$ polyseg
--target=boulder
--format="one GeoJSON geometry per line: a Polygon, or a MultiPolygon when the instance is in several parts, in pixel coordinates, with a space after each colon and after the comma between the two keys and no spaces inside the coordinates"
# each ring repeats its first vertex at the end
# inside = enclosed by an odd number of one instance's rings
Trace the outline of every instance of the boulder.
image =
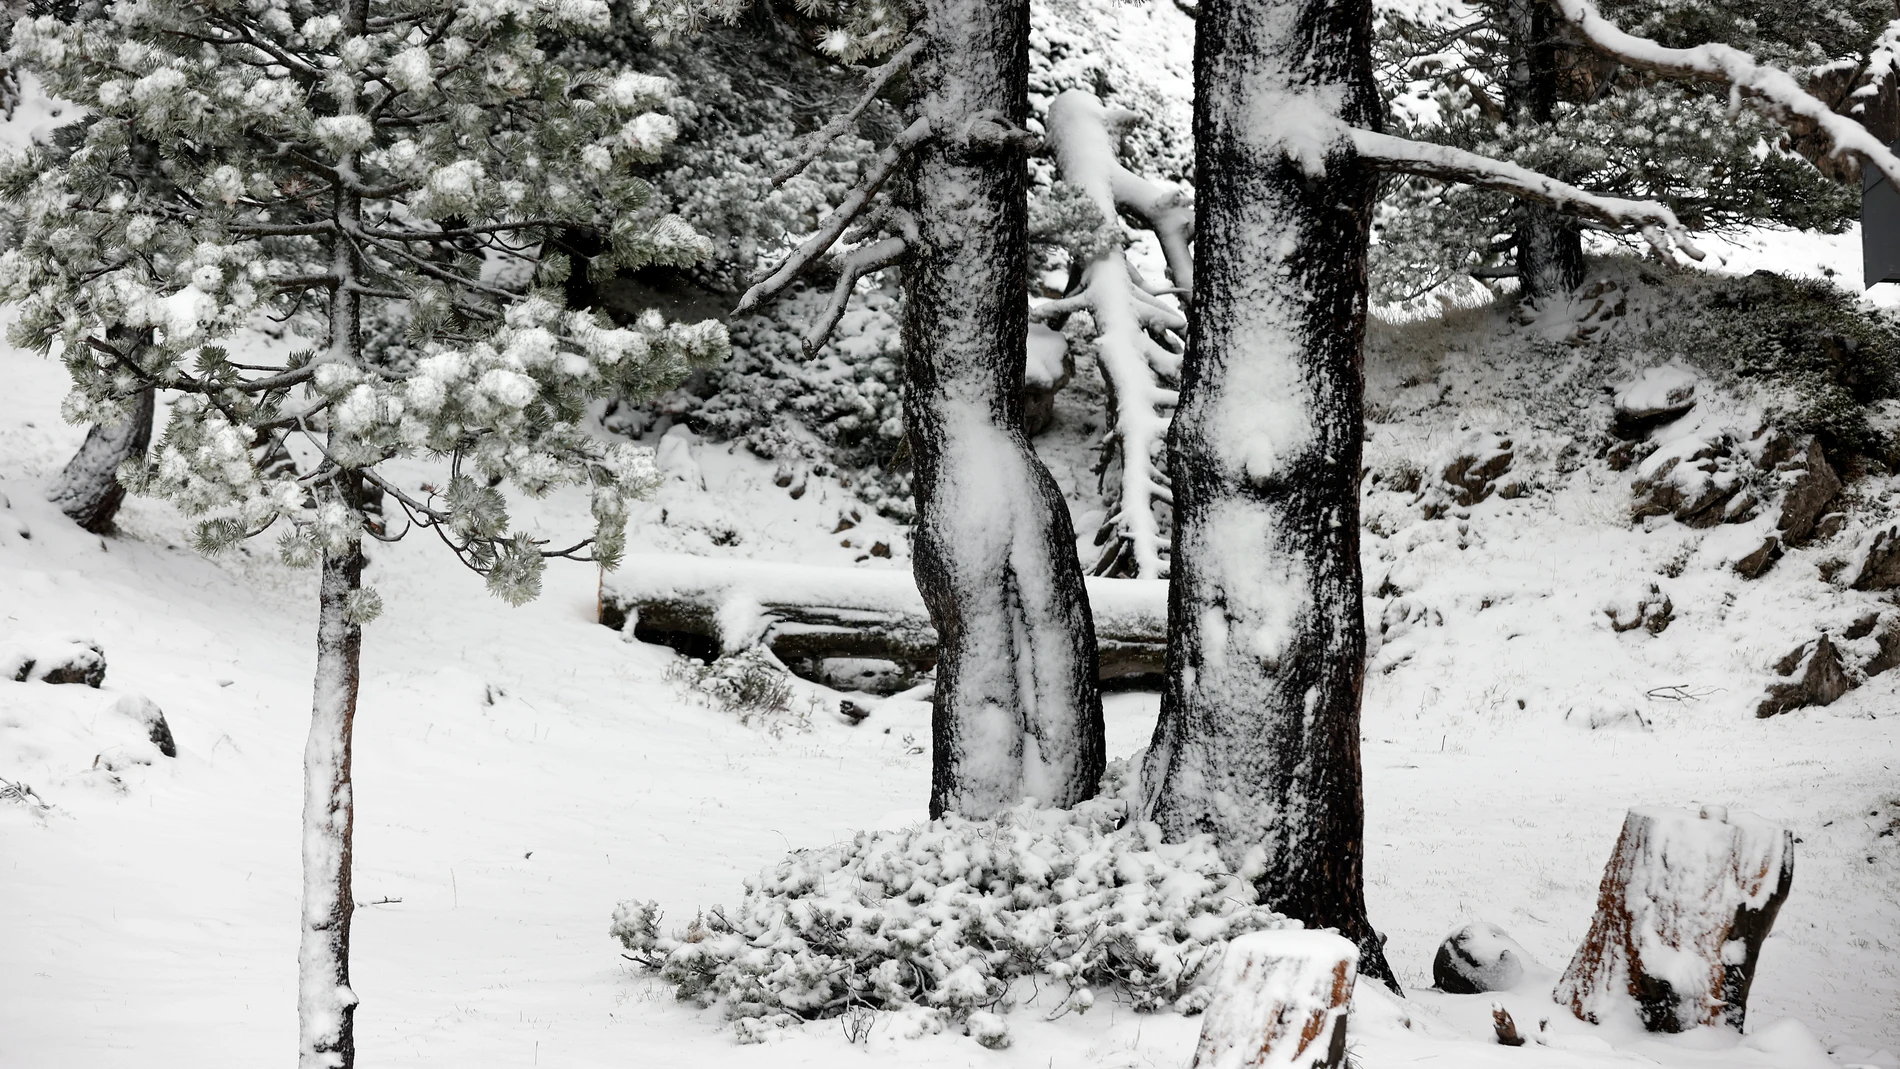
{"type": "Polygon", "coordinates": [[[1621,437],[1634,438],[1682,416],[1692,409],[1696,400],[1697,376],[1692,372],[1675,364],[1650,369],[1617,389],[1614,399],[1615,430],[1621,437]]]}
{"type": "Polygon", "coordinates": [[[1734,563],[1733,569],[1747,579],[1757,578],[1768,570],[1781,555],[1782,547],[1779,537],[1771,534],[1765,537],[1760,547],[1743,556],[1734,563]]]}
{"type": "Polygon", "coordinates": [[[119,698],[113,705],[113,711],[143,725],[150,740],[164,757],[175,758],[177,754],[175,740],[162,711],[153,701],[141,695],[127,694],[119,698]]]}
{"type": "Polygon", "coordinates": [[[1890,622],[1875,635],[1877,649],[1875,653],[1863,666],[1864,673],[1869,677],[1881,674],[1900,665],[1900,622],[1890,622]]]}
{"type": "Polygon", "coordinates": [[[1829,705],[1842,696],[1852,685],[1843,668],[1840,652],[1830,636],[1824,633],[1817,638],[1801,644],[1774,665],[1777,675],[1788,678],[1788,682],[1771,683],[1756,712],[1758,718],[1766,718],[1801,707],[1829,705]]]}
{"type": "Polygon", "coordinates": [[[1511,990],[1524,980],[1527,965],[1536,965],[1528,953],[1499,926],[1480,921],[1465,926],[1447,937],[1439,947],[1433,962],[1434,987],[1451,994],[1474,994],[1511,990]]]}
{"type": "Polygon", "coordinates": [[[1441,470],[1441,479],[1451,491],[1458,506],[1468,507],[1487,499],[1497,490],[1496,481],[1509,471],[1514,458],[1513,445],[1510,439],[1491,434],[1479,434],[1457,448],[1441,470]]]}
{"type": "Polygon", "coordinates": [[[1778,524],[1782,537],[1792,544],[1801,544],[1815,534],[1817,526],[1842,488],[1842,482],[1826,459],[1818,441],[1809,438],[1805,449],[1798,450],[1794,457],[1776,466],[1785,490],[1778,524]]]}
{"type": "Polygon", "coordinates": [[[69,641],[49,644],[30,651],[15,651],[0,657],[0,673],[17,682],[36,681],[55,684],[83,684],[96,689],[102,685],[106,670],[106,658],[97,642],[69,641]]]}
{"type": "Polygon", "coordinates": [[[1657,584],[1651,583],[1645,592],[1627,594],[1606,606],[1603,611],[1609,619],[1613,631],[1620,633],[1642,627],[1651,634],[1660,634],[1673,620],[1673,603],[1657,584]]]}
{"type": "Polygon", "coordinates": [[[1756,514],[1757,499],[1748,489],[1728,435],[1709,437],[1687,437],[1660,448],[1640,464],[1631,485],[1635,498],[1631,518],[1639,520],[1650,516],[1671,515],[1688,526],[1699,528],[1744,521],[1756,514]]]}
{"type": "Polygon", "coordinates": [[[1854,590],[1889,590],[1900,586],[1900,524],[1876,532],[1861,555],[1860,567],[1851,583],[1854,590]]]}

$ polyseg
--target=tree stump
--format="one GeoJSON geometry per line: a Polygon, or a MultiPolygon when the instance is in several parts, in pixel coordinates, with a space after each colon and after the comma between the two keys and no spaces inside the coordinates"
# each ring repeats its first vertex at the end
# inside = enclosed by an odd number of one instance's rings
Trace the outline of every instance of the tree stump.
{"type": "Polygon", "coordinates": [[[1222,961],[1216,991],[1205,1013],[1192,1069],[1333,1069],[1344,1064],[1348,1004],[1356,977],[1359,951],[1351,941],[1331,932],[1295,929],[1252,933],[1231,941],[1222,961]]]}
{"type": "Polygon", "coordinates": [[[1647,1031],[1675,1033],[1720,1022],[1741,1030],[1748,996],[1762,944],[1792,883],[1793,833],[1752,816],[1709,805],[1698,812],[1646,807],[1630,810],[1600,886],[1598,908],[1588,933],[1556,987],[1553,997],[1585,1021],[1596,1023],[1633,1009],[1647,1031]]]}

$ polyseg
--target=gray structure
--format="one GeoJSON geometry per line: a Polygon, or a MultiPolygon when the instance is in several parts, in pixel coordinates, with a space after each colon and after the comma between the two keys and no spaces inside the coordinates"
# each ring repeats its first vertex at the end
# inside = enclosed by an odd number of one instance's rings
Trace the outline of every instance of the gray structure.
{"type": "MultiPolygon", "coordinates": [[[[1863,165],[1862,243],[1864,288],[1883,282],[1900,282],[1900,193],[1878,168],[1863,165]]],[[[1900,142],[1896,142],[1894,149],[1900,152],[1900,142]]]]}

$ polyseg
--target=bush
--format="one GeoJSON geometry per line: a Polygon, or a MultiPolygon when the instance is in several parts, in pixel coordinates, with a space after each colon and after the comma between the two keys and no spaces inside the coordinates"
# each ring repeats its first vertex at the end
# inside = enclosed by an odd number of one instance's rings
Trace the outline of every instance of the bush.
{"type": "Polygon", "coordinates": [[[762,726],[776,737],[788,730],[809,731],[812,702],[799,703],[794,693],[789,674],[767,651],[755,646],[718,659],[709,664],[693,658],[680,658],[669,664],[665,676],[692,697],[739,718],[742,724],[762,726]]]}
{"type": "Polygon", "coordinates": [[[1127,999],[1136,1009],[1199,1012],[1226,941],[1243,933],[1298,925],[1256,903],[1251,881],[1228,870],[1207,837],[1163,844],[1154,823],[1133,820],[1125,763],[1116,762],[1105,794],[1066,811],[1023,804],[991,822],[954,817],[898,830],[861,831],[853,841],[794,853],[747,882],[737,911],[712,908],[672,935],[661,935],[658,904],[626,901],[616,910],[611,930],[632,959],[674,985],[676,996],[704,1007],[722,1004],[742,1040],[797,1020],[831,1018],[864,1008],[964,1021],[987,1047],[1009,1042],[998,1014],[1008,1008],[1016,981],[1047,985],[1063,995],[1054,1012],[1086,1011],[1098,986],[1127,999]]]}

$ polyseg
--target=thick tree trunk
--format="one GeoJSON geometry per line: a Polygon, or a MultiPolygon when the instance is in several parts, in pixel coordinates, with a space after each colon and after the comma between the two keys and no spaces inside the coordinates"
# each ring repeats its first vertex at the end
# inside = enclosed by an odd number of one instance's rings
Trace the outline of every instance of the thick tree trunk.
{"type": "Polygon", "coordinates": [[[1379,106],[1370,67],[1370,0],[1209,0],[1201,7],[1196,46],[1197,229],[1195,314],[1170,445],[1175,507],[1167,680],[1159,722],[1144,765],[1145,809],[1171,839],[1210,832],[1229,861],[1253,878],[1264,903],[1317,927],[1335,927],[1361,947],[1361,972],[1394,982],[1364,905],[1359,712],[1365,645],[1358,543],[1367,244],[1377,178],[1342,141],[1320,142],[1304,118],[1318,112],[1364,127],[1376,124],[1379,106]]]}
{"type": "Polygon", "coordinates": [[[305,754],[302,929],[299,956],[300,1069],[349,1069],[354,1063],[353,1016],[357,1000],[349,984],[349,940],[353,907],[351,884],[353,817],[351,773],[351,740],[358,693],[361,627],[349,619],[348,599],[361,585],[364,557],[358,544],[344,553],[326,553],[323,559],[317,637],[318,652],[311,727],[305,754]]]}
{"type": "Polygon", "coordinates": [[[1105,763],[1093,628],[1067,504],[1023,432],[1023,398],[1027,324],[1026,169],[1019,151],[969,136],[972,122],[1021,126],[1027,116],[1027,0],[924,0],[926,43],[910,78],[917,110],[933,120],[938,135],[919,149],[910,172],[921,247],[905,272],[906,415],[915,470],[914,564],[916,579],[942,643],[934,702],[932,812],[985,817],[1029,796],[1062,807],[1093,795],[1105,763]]]}
{"type": "MultiPolygon", "coordinates": [[[[1505,28],[1511,51],[1502,85],[1506,112],[1516,126],[1548,125],[1553,119],[1558,93],[1558,53],[1554,15],[1542,0],[1506,0],[1504,7],[1505,28]]],[[[1581,231],[1575,220],[1549,206],[1520,200],[1514,208],[1517,218],[1515,241],[1521,296],[1534,301],[1567,295],[1582,283],[1584,270],[1581,231]]]]}
{"type": "MultiPolygon", "coordinates": [[[[118,469],[129,460],[143,457],[149,447],[155,415],[155,391],[147,386],[136,395],[130,412],[121,420],[92,426],[80,448],[46,490],[47,499],[87,531],[100,535],[110,529],[127,491],[117,478],[118,469]]],[[[109,341],[122,346],[140,345],[140,333],[116,326],[107,332],[109,341]]]]}

